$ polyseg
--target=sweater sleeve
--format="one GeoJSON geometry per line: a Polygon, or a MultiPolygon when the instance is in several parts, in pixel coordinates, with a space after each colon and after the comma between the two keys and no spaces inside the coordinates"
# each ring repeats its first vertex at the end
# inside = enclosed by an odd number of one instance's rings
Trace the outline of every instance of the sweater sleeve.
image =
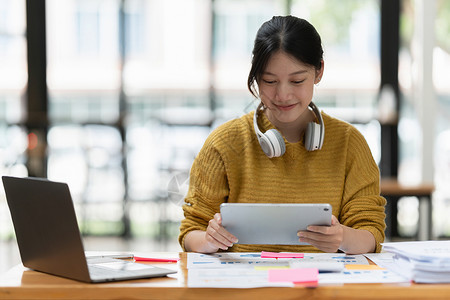
{"type": "Polygon", "coordinates": [[[345,184],[340,218],[341,224],[357,229],[363,229],[372,233],[376,242],[376,252],[381,252],[381,244],[384,240],[385,236],[385,210],[386,200],[380,194],[380,174],[367,143],[361,133],[352,127],[349,133],[345,184]]]}
{"type": "Polygon", "coordinates": [[[195,230],[201,230],[205,231],[208,225],[209,220],[213,218],[214,214],[220,210],[220,204],[224,202],[227,198],[229,193],[228,183],[224,163],[220,154],[214,146],[214,135],[211,135],[206,141],[203,147],[196,158],[191,168],[189,183],[189,189],[183,206],[184,218],[181,223],[180,227],[179,242],[184,252],[185,251],[184,240],[188,232],[195,230]]]}

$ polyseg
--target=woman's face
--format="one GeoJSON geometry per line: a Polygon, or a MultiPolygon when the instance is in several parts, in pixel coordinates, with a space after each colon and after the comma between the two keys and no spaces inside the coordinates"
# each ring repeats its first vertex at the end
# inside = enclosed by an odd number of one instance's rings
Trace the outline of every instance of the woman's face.
{"type": "Polygon", "coordinates": [[[317,70],[312,66],[303,63],[292,56],[282,51],[279,51],[272,55],[268,62],[267,66],[258,83],[260,99],[267,108],[267,115],[269,119],[275,126],[280,125],[286,125],[298,120],[303,113],[308,110],[308,106],[312,100],[314,88],[314,84],[319,82],[323,73],[323,62],[321,69],[317,70]]]}

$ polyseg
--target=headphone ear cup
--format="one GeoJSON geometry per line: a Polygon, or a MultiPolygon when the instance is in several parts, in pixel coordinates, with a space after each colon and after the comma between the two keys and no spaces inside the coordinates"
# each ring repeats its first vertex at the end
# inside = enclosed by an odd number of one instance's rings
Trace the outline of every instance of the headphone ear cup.
{"type": "Polygon", "coordinates": [[[286,148],[283,137],[282,136],[278,131],[274,129],[269,130],[263,134],[259,140],[261,147],[263,151],[269,158],[282,156],[285,152],[286,148]]]}
{"type": "Polygon", "coordinates": [[[273,146],[274,151],[274,155],[272,156],[277,157],[282,156],[285,152],[286,148],[284,140],[280,132],[275,129],[270,129],[265,133],[269,138],[273,146]]]}
{"type": "Polygon", "coordinates": [[[311,123],[308,123],[305,135],[305,147],[308,151],[312,151],[317,150],[320,148],[320,132],[321,130],[320,125],[314,122],[309,122],[311,123]]]}
{"type": "Polygon", "coordinates": [[[273,146],[272,146],[270,141],[264,133],[263,135],[259,136],[258,139],[260,145],[263,151],[269,158],[273,157],[273,146]]]}

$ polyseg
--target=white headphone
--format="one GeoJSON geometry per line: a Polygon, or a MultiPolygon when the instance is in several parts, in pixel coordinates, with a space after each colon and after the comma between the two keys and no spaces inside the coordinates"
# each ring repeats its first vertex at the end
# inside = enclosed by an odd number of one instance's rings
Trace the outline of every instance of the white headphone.
{"type": "MultiPolygon", "coordinates": [[[[257,116],[259,111],[262,110],[263,103],[261,102],[255,111],[253,120],[255,132],[258,140],[264,153],[270,158],[275,157],[280,157],[285,153],[286,147],[284,140],[280,132],[275,129],[271,129],[263,133],[259,130],[257,123],[257,116]]],[[[306,129],[304,141],[305,147],[308,151],[312,151],[321,149],[323,145],[325,128],[322,116],[319,110],[315,104],[312,102],[308,105],[312,110],[319,121],[319,124],[313,122],[309,122],[306,129]]]]}

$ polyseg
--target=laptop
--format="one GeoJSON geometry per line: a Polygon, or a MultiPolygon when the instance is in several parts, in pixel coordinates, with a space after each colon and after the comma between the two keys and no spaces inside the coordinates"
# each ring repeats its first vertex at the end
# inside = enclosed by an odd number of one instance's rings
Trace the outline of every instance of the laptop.
{"type": "Polygon", "coordinates": [[[96,258],[90,259],[86,257],[69,188],[66,183],[56,182],[41,178],[23,178],[4,176],[2,178],[19,248],[21,259],[24,266],[37,271],[81,281],[94,283],[156,277],[162,277],[177,271],[134,262],[110,258],[96,258]]]}

